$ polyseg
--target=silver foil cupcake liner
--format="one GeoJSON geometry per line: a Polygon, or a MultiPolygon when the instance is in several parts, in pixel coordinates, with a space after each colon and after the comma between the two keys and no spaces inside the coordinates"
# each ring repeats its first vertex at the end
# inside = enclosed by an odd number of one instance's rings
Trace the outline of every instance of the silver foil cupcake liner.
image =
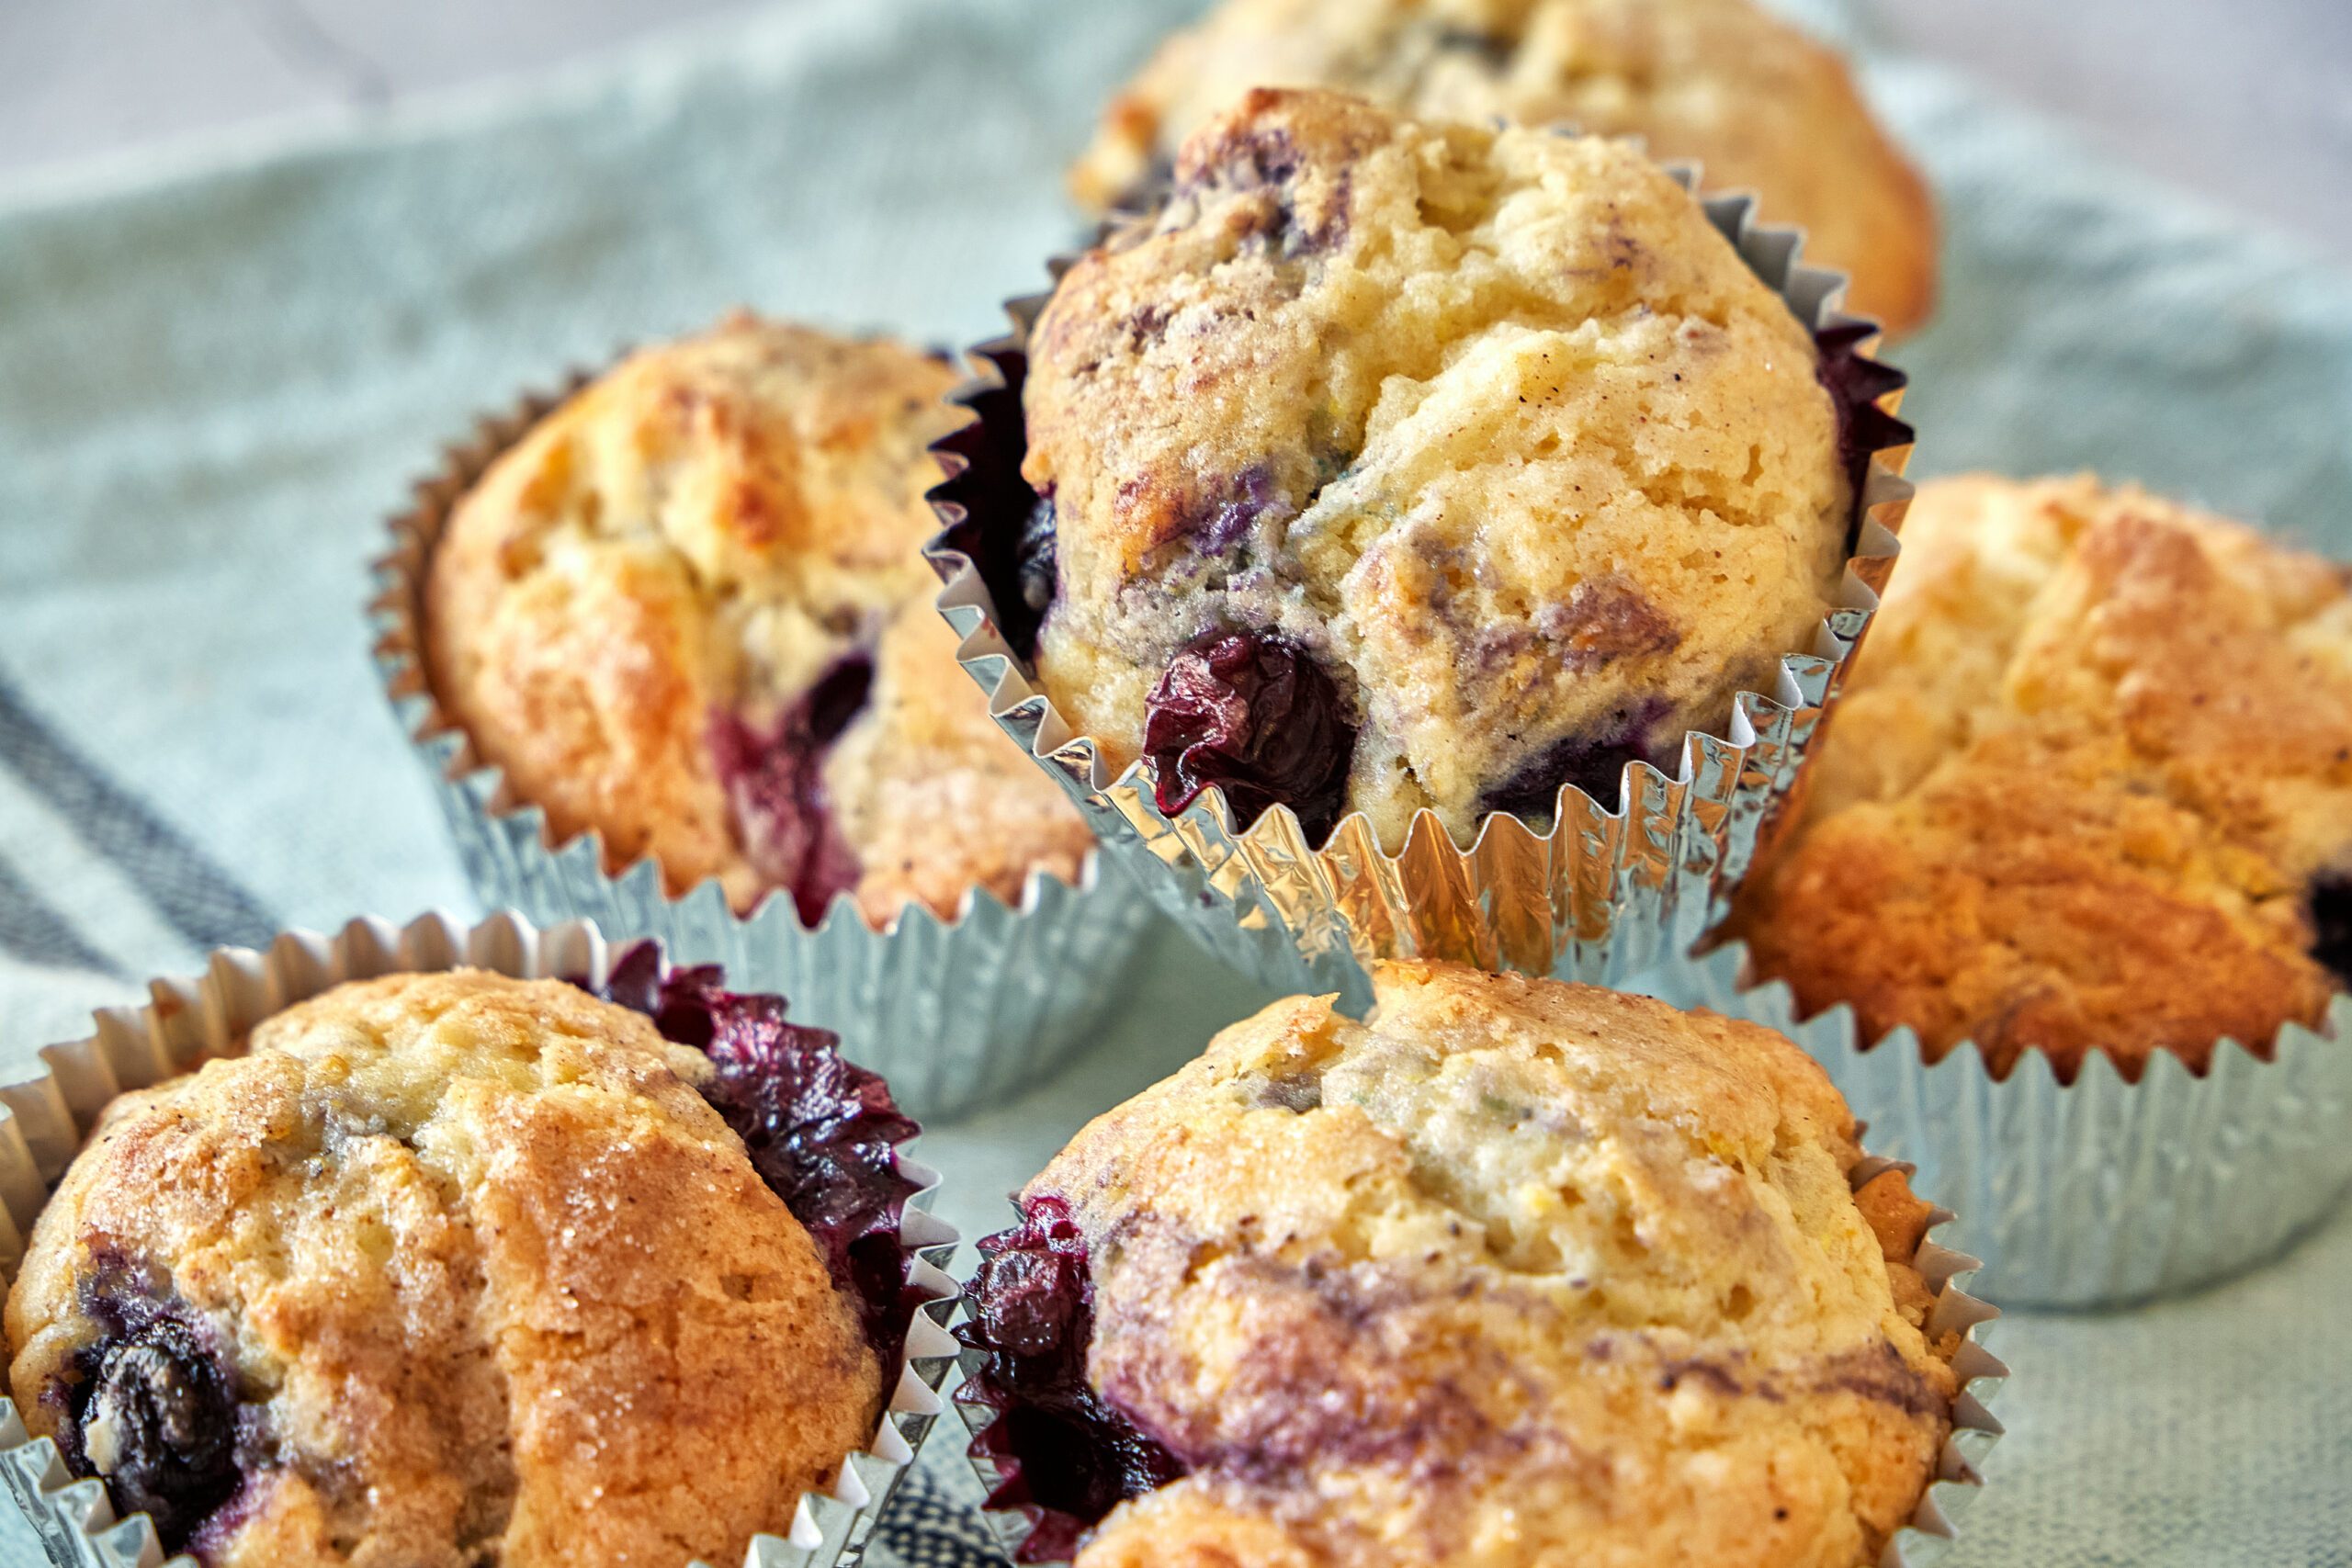
{"type": "Polygon", "coordinates": [[[2091,1052],[2072,1084],[2059,1081],[2045,1054],[2029,1050],[2006,1078],[1995,1078],[1975,1043],[1964,1043],[1931,1065],[1907,1027],[1866,1043],[1846,1005],[1802,1020],[1785,983],[1747,984],[1745,944],[1732,944],[1638,986],[1665,1000],[1755,1021],[1788,1035],[1824,1066],[1880,1147],[1919,1167],[1923,1185],[1967,1214],[1969,1243],[1984,1259],[1976,1287],[2007,1304],[2082,1308],[2124,1304],[2207,1285],[2277,1255],[2334,1210],[2352,1183],[2352,996],[2336,995],[2320,1030],[2289,1023],[2265,1058],[2235,1041],[2221,1041],[2201,1077],[2170,1052],[2153,1053],[2136,1082],[2125,1079],[2107,1053],[2091,1052]]]}
{"type": "MultiPolygon", "coordinates": [[[[42,1075],[0,1089],[0,1276],[12,1280],[32,1225],[50,1192],[112,1098],[242,1050],[243,1035],[266,1017],[349,979],[474,966],[520,977],[604,978],[612,947],[591,921],[571,921],[541,931],[521,916],[503,912],[471,927],[443,915],[425,915],[401,928],[370,917],[353,920],[332,937],[300,931],[280,935],[266,952],[231,948],[214,952],[204,976],[153,981],[149,1006],[100,1010],[92,1037],[44,1048],[42,1075]]],[[[899,1379],[868,1447],[848,1456],[827,1492],[803,1495],[786,1534],[754,1537],[743,1568],[830,1568],[855,1562],[900,1476],[944,1405],[939,1389],[958,1349],[946,1328],[961,1290],[944,1269],[959,1239],[951,1225],[911,1205],[927,1201],[919,1193],[903,1213],[901,1237],[922,1300],[910,1324],[899,1379]]],[[[53,1439],[33,1438],[13,1401],[0,1397],[0,1483],[40,1540],[50,1568],[158,1568],[165,1560],[148,1516],[119,1517],[99,1479],[74,1480],[53,1439]]],[[[928,1194],[940,1177],[901,1153],[899,1170],[928,1194]]],[[[197,1568],[193,1557],[180,1555],[169,1568],[197,1568]]]]}
{"type": "MultiPolygon", "coordinates": [[[[1950,1430],[1938,1456],[1935,1476],[1926,1487],[1908,1524],[1890,1538],[1878,1561],[1878,1568],[1925,1568],[1941,1559],[1959,1538],[1959,1520],[1984,1490],[1983,1461],[2005,1431],[1989,1408],[2010,1372],[1978,1339],[1978,1331],[2001,1316],[2000,1310],[1961,1289],[1959,1279],[1979,1267],[1976,1258],[1934,1243],[1931,1233],[1954,1220],[1951,1210],[1936,1205],[1914,1262],[1934,1296],[1924,1331],[1932,1338],[1956,1332],[1962,1337],[1951,1361],[1957,1383],[1950,1430]]],[[[998,1416],[997,1411],[971,1392],[986,1354],[967,1347],[961,1350],[961,1375],[953,1401],[968,1438],[967,1456],[985,1495],[992,1496],[1007,1478],[998,1462],[974,1451],[981,1434],[998,1416]]],[[[1016,1561],[1034,1525],[1020,1509],[988,1507],[982,1513],[1008,1559],[1016,1561]]],[[[1849,1186],[1856,1190],[1892,1168],[1913,1171],[1905,1162],[1868,1155],[1849,1172],[1849,1186]]],[[[969,1320],[975,1310],[967,1295],[962,1313],[969,1320]]]]}
{"type": "Polygon", "coordinates": [[[469,441],[447,452],[441,471],[417,487],[413,508],[391,521],[392,547],[375,563],[374,656],[395,715],[432,784],[470,885],[485,908],[514,908],[540,922],[588,918],[610,934],[657,937],[678,963],[718,963],[741,987],[786,996],[797,1019],[841,1034],[852,1056],[888,1078],[902,1107],[919,1119],[943,1120],[1031,1084],[1086,1035],[1151,924],[1150,906],[1124,874],[1103,871],[1100,850],[1090,852],[1076,885],[1033,871],[1014,905],[976,887],[948,919],[916,902],[877,931],[843,894],[812,930],[788,896],[772,894],[748,916],[736,913],[715,879],[673,897],[650,857],[617,871],[598,833],[558,840],[542,808],[517,798],[498,769],[485,764],[432,692],[424,654],[424,587],[428,563],[453,509],[494,460],[590,378],[577,373],[560,394],[527,397],[513,412],[482,420],[469,441]]]}
{"type": "MultiPolygon", "coordinates": [[[[1864,379],[1847,436],[1866,458],[1852,547],[1836,603],[1808,649],[1785,654],[1772,692],[1740,692],[1724,734],[1689,733],[1677,773],[1633,762],[1616,810],[1568,785],[1548,834],[1505,812],[1489,816],[1466,851],[1427,811],[1415,818],[1400,852],[1388,854],[1361,812],[1344,817],[1321,849],[1307,842],[1292,810],[1279,806],[1239,831],[1221,790],[1212,786],[1174,818],[1159,810],[1148,757],[1114,776],[1093,739],[1074,732],[1008,637],[989,578],[989,541],[1018,528],[1035,499],[1018,476],[1025,448],[1021,400],[1030,333],[1050,293],[1008,302],[1013,331],[974,350],[988,370],[956,398],[974,417],[934,447],[949,477],[931,496],[944,526],[926,552],[944,583],[938,606],[964,640],[958,653],[1001,728],[1055,777],[1081,808],[1103,848],[1123,859],[1162,908],[1216,955],[1278,990],[1340,993],[1344,1008],[1369,1004],[1366,964],[1380,958],[1442,958],[1594,983],[1619,983],[1687,951],[1717,917],[1770,821],[1788,801],[1894,563],[1912,488],[1902,477],[1913,434],[1895,418],[1904,378],[1859,355],[1876,325],[1837,310],[1844,276],[1799,264],[1802,231],[1754,223],[1749,196],[1702,197],[1709,220],[1823,344],[1864,379]]],[[[1669,166],[1681,185],[1696,189],[1695,168],[1669,166]]]]}

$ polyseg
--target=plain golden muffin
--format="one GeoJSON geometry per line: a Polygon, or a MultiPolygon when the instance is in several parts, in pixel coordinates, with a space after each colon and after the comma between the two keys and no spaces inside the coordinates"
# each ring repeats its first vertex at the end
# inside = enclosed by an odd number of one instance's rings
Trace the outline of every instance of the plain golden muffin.
{"type": "Polygon", "coordinates": [[[1865,1041],[1909,1024],[1934,1057],[1972,1038],[1998,1075],[2036,1049],[2070,1078],[2087,1052],[2108,1050],[2130,1077],[2153,1051],[2173,1051],[2200,1069],[2222,1036],[2265,1049],[2285,1021],[2315,1022],[2352,966],[2352,608],[2345,569],[2144,491],[2082,478],[2026,483],[1977,476],[1923,486],[1905,526],[1904,558],[1819,757],[1806,818],[1792,843],[1746,889],[1736,919],[1761,976],[1787,979],[1805,1011],[1850,1001],[1865,1041]]]}
{"type": "Polygon", "coordinates": [[[151,1511],[170,1551],[189,1544],[209,1568],[682,1568],[691,1559],[740,1562],[754,1532],[787,1530],[801,1494],[825,1484],[875,1430],[886,1374],[820,1251],[703,1094],[714,1069],[700,1053],[666,1043],[644,1017],[565,984],[463,972],[346,984],[269,1019],[251,1033],[250,1053],[118,1099],[40,1218],[6,1312],[14,1398],[36,1435],[57,1437],[78,1473],[105,1475],[123,1506],[151,1511]]]}
{"type": "Polygon", "coordinates": [[[1245,822],[1276,801],[1293,806],[1316,842],[1341,812],[1360,809],[1392,851],[1423,807],[1465,845],[1490,811],[1549,822],[1559,785],[1577,783],[1613,809],[1627,761],[1676,767],[1686,729],[1723,730],[1738,690],[1769,687],[1783,654],[1809,647],[1838,581],[1857,509],[1840,413],[1810,333],[1711,224],[1698,202],[1629,144],[1533,130],[1421,124],[1339,93],[1259,91],[1187,143],[1165,209],[1114,232],[1068,271],[1035,325],[1025,381],[1026,479],[1049,505],[1054,573],[1036,659],[1047,695],[1116,764],[1151,755],[1164,809],[1217,783],[1245,822]]]}
{"type": "Polygon", "coordinates": [[[1253,86],[1327,86],[1350,91],[1422,118],[1500,119],[1641,138],[1658,158],[1700,162],[1708,189],[1760,191],[1766,218],[1807,229],[1807,257],[1852,275],[1852,306],[1900,334],[1918,326],[1931,310],[1936,283],[1936,217],[1927,184],[1873,119],[1839,57],[1751,0],[1222,0],[1197,27],[1173,35],[1107,109],[1094,144],[1072,172],[1073,192],[1096,209],[1135,197],[1166,173],[1182,139],[1253,86]]]}
{"type": "Polygon", "coordinates": [[[1414,962],[1374,968],[1375,1009],[1359,1023],[1321,998],[1293,997],[1224,1032],[1193,1064],[1089,1125],[1023,1192],[1023,1226],[985,1244],[970,1339],[987,1353],[978,1392],[1015,1418],[983,1431],[978,1450],[1021,1465],[1052,1551],[1075,1546],[1078,1568],[1370,1568],[1407,1562],[1435,1568],[1749,1568],[1872,1564],[1935,1477],[1955,1390],[1956,1336],[1923,1337],[1932,1297],[1913,1265],[1929,1214],[1892,1168],[1856,1190],[1853,1119],[1821,1069],[1785,1039],[1758,1027],[1593,987],[1414,962]]]}
{"type": "Polygon", "coordinates": [[[434,694],[523,802],[544,807],[558,840],[600,831],[611,871],[652,855],[673,893],[717,876],[739,911],[781,887],[812,922],[844,891],[878,927],[912,899],[947,916],[975,886],[1014,902],[1032,869],[1073,881],[1091,840],[1074,807],[1001,736],[955,661],[956,638],[931,605],[937,585],[919,551],[937,525],[922,496],[939,474],[926,446],[957,423],[944,397],[959,380],[953,365],[888,341],[854,340],[739,314],[703,335],[639,353],[573,397],[502,457],[458,506],[430,562],[425,642],[434,694]]]}

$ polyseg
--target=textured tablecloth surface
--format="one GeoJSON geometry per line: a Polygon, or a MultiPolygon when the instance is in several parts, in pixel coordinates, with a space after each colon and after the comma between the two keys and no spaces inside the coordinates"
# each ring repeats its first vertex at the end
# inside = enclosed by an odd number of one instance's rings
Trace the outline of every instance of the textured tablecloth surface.
{"type": "MultiPolygon", "coordinates": [[[[734,303],[948,343],[976,340],[1077,229],[1057,180],[1102,94],[1185,0],[844,0],[699,31],[654,52],[304,143],[217,148],[181,170],[0,209],[0,1072],[216,943],[469,901],[429,799],[375,686],[359,606],[381,519],[470,415],[627,344],[695,327],[734,303]]],[[[1946,288],[1939,324],[1895,356],[1915,374],[1920,474],[1994,465],[2020,474],[2091,465],[2217,504],[2352,556],[2352,281],[2280,243],[2100,163],[2022,115],[1931,69],[1872,54],[1867,86],[1929,164],[1944,199],[1946,288]]],[[[2010,1427],[1956,1565],[2352,1565],[2352,1356],[2336,1324],[2352,1287],[2352,1218],[2271,1267],[2205,1294],[2123,1314],[2011,1317],[1991,1337],[2018,1373],[1998,1411],[2010,1427]]],[[[1001,1220],[1003,1197],[1087,1116],[1163,1074],[1263,998],[1166,940],[1102,1045],[1047,1090],[925,1139],[952,1184],[941,1207],[970,1235],[1001,1220]]],[[[951,1441],[937,1441],[884,1544],[903,1562],[959,1563],[951,1441]]],[[[0,1518],[0,1562],[29,1549],[0,1518]]]]}

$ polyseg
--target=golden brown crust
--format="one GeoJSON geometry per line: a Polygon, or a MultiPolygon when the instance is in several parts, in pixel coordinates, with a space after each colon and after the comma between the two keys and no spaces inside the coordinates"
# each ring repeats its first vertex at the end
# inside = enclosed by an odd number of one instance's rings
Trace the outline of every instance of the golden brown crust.
{"type": "Polygon", "coordinates": [[[611,871],[651,854],[673,893],[717,876],[739,910],[766,891],[760,845],[748,842],[710,743],[715,716],[730,715],[761,730],[844,657],[866,653],[887,667],[889,695],[852,726],[861,761],[846,773],[827,759],[824,787],[838,805],[875,789],[933,800],[933,821],[955,803],[970,832],[908,833],[915,807],[834,814],[862,867],[856,894],[870,921],[887,922],[911,894],[944,915],[977,884],[1012,900],[1033,867],[1071,880],[1091,840],[1055,786],[999,737],[929,608],[936,585],[919,550],[937,524],[922,495],[938,473],[926,445],[953,427],[954,367],[902,346],[736,316],[706,334],[636,355],[576,395],[504,455],[458,507],[429,568],[425,641],[434,693],[522,802],[543,806],[558,840],[601,831],[611,871]],[[982,838],[1008,827],[1021,859],[982,838]]]}
{"type": "Polygon", "coordinates": [[[1898,1184],[1857,1201],[1847,1178],[1860,1157],[1850,1116],[1818,1066],[1768,1030],[1620,994],[1430,963],[1375,969],[1376,1010],[1360,1024],[1334,1013],[1329,998],[1292,998],[1223,1032],[1197,1062],[1087,1127],[1027,1190],[1067,1200],[1091,1243],[1096,1314],[1088,1380],[1188,1463],[1187,1477],[1114,1513],[1079,1556],[1080,1568],[1174,1563],[1368,1564],[1864,1564],[1916,1507],[1949,1427],[1952,1347],[1922,1340],[1927,1292],[1910,1265],[1925,1215],[1898,1184]]]}
{"type": "Polygon", "coordinates": [[[2317,1020],[2337,982],[2312,955],[2312,879],[2352,870],[2352,604],[2341,569],[2143,491],[2080,479],[2024,484],[1975,477],[1925,486],[1906,524],[1904,559],[1821,753],[1805,824],[1744,895],[1736,923],[1763,975],[1787,978],[1808,1011],[1851,1001],[1866,1040],[1907,1023],[1935,1056],[1973,1038],[1997,1074],[2038,1048],[2068,1077],[2089,1051],[2107,1049],[2131,1075],[2152,1051],[2172,1050],[2200,1069],[2222,1036],[2265,1047],[2285,1021],[2317,1020]]]}
{"type": "Polygon", "coordinates": [[[1556,758],[1584,750],[1668,761],[1689,728],[1721,732],[1738,690],[1768,684],[1783,654],[1808,647],[1837,588],[1852,511],[1833,407],[1809,333],[1673,181],[1626,144],[1540,131],[1419,124],[1343,94],[1261,91],[1206,125],[1186,146],[1173,198],[1152,222],[1122,230],[1071,267],[1036,324],[1023,397],[1030,445],[1023,473],[1054,504],[1060,592],[1041,631],[1039,675],[1060,712],[1120,765],[1139,753],[1149,692],[1179,651],[1215,629],[1273,636],[1306,651],[1339,690],[1356,734],[1344,799],[1394,851],[1423,807],[1464,844],[1498,801],[1536,796],[1548,818],[1556,758]]]}
{"type": "Polygon", "coordinates": [[[1098,211],[1125,197],[1173,161],[1175,148],[1202,123],[1255,85],[1332,86],[1422,118],[1572,124],[1589,133],[1641,137],[1658,158],[1700,162],[1709,188],[1760,190],[1766,220],[1804,226],[1808,257],[1853,275],[1852,306],[1899,334],[1916,329],[1931,311],[1936,288],[1936,215],[1927,183],[1874,120],[1840,57],[1749,0],[1226,0],[1199,25],[1173,36],[1107,107],[1094,144],[1070,174],[1074,194],[1098,211]]]}
{"type": "Polygon", "coordinates": [[[943,702],[935,685],[943,670],[964,681],[955,662],[959,638],[927,597],[907,604],[880,640],[869,719],[851,728],[828,761],[827,779],[835,811],[863,865],[856,894],[869,921],[880,926],[911,900],[947,915],[975,885],[1016,902],[1025,878],[1037,870],[1075,884],[1091,837],[1050,779],[1002,735],[974,692],[943,702]]]}
{"type": "Polygon", "coordinates": [[[754,1172],[741,1143],[692,1086],[708,1067],[633,1014],[563,984],[462,972],[347,984],[270,1019],[253,1032],[251,1054],[119,1099],[41,1215],[6,1312],[15,1396],[37,1433],[53,1432],[60,1412],[41,1395],[102,1331],[85,1296],[115,1258],[215,1330],[266,1441],[238,1500],[203,1541],[214,1568],[303,1568],[330,1564],[445,1568],[740,1561],[753,1532],[786,1529],[801,1493],[829,1483],[844,1456],[871,1437],[883,1374],[812,1241],[754,1172]]]}

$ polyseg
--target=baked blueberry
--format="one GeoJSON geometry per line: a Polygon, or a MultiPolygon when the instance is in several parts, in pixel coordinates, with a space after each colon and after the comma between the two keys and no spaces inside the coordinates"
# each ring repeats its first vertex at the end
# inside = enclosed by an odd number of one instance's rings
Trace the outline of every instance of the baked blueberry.
{"type": "Polygon", "coordinates": [[[1056,520],[1050,493],[1037,497],[1018,542],[1015,561],[1018,601],[1034,616],[1042,618],[1057,594],[1056,554],[1056,520]]]}
{"type": "Polygon", "coordinates": [[[1218,785],[1239,820],[1246,825],[1275,804],[1293,807],[1310,843],[1321,844],[1340,816],[1353,743],[1339,691],[1306,651],[1278,638],[1221,631],[1178,653],[1156,685],[1148,703],[1143,746],[1158,770],[1158,806],[1170,815],[1183,810],[1206,786],[1218,785]]]}
{"type": "Polygon", "coordinates": [[[990,1507],[1019,1509],[1033,1524],[1018,1555],[1021,1562],[1067,1562],[1085,1534],[1122,1502],[1143,1495],[1181,1476],[1184,1467],[1087,1382],[1085,1358],[1094,1329],[1088,1249],[1065,1201],[1047,1194],[1024,1199],[1021,1225],[980,1242],[981,1263],[971,1290],[974,1319],[957,1328],[960,1340],[985,1354],[967,1394],[998,1412],[996,1420],[979,1438],[978,1450],[997,1462],[1002,1480],[988,1500],[990,1507]]]}
{"type": "Polygon", "coordinates": [[[754,868],[771,884],[788,889],[805,923],[820,921],[835,897],[855,889],[861,873],[856,854],[844,840],[831,809],[822,771],[826,753],[865,704],[873,675],[873,662],[862,652],[843,657],[763,733],[731,711],[714,716],[710,742],[712,759],[754,868]]]}
{"type": "Polygon", "coordinates": [[[43,1391],[50,1403],[66,1407],[55,1435],[68,1467],[79,1475],[105,1474],[120,1511],[149,1513],[168,1549],[175,1550],[236,1494],[243,1477],[236,1454],[240,1407],[234,1374],[211,1327],[178,1300],[158,1295],[151,1273],[102,1251],[84,1284],[81,1306],[101,1335],[74,1353],[72,1377],[43,1391]]]}
{"type": "Polygon", "coordinates": [[[1599,801],[1613,801],[1620,794],[1624,767],[1638,761],[1672,773],[1680,737],[1668,735],[1659,726],[1666,714],[1665,703],[1652,699],[1627,712],[1611,715],[1593,734],[1566,736],[1522,766],[1520,772],[1481,798],[1481,810],[1510,813],[1527,821],[1541,821],[1552,816],[1562,787],[1574,787],[1599,801]]]}

